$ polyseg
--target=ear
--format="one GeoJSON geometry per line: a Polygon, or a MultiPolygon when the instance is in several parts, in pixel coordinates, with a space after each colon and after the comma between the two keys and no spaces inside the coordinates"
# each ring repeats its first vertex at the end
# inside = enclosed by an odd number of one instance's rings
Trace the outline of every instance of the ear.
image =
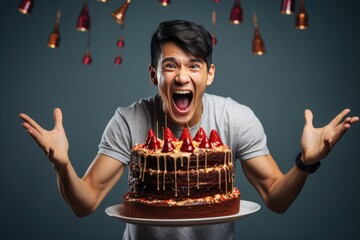
{"type": "Polygon", "coordinates": [[[209,68],[206,85],[208,86],[211,85],[214,79],[215,73],[215,65],[213,64],[211,64],[210,68],[209,68]]]}
{"type": "Polygon", "coordinates": [[[150,79],[153,85],[157,86],[158,84],[156,71],[153,66],[152,67],[150,63],[148,67],[148,68],[150,79]]]}

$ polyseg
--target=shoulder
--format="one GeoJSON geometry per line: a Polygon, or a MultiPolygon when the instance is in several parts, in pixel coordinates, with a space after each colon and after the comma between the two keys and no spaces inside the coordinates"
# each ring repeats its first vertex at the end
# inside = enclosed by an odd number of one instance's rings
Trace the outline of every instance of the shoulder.
{"type": "Polygon", "coordinates": [[[144,98],[142,98],[128,106],[124,107],[118,107],[115,114],[118,115],[138,114],[144,113],[147,114],[150,110],[150,112],[155,108],[153,107],[158,106],[161,104],[161,100],[160,96],[157,94],[155,95],[150,97],[144,98]]]}
{"type": "Polygon", "coordinates": [[[223,113],[227,112],[231,112],[233,114],[250,115],[248,114],[252,115],[253,113],[252,109],[248,106],[240,103],[236,101],[230,97],[225,97],[206,93],[204,95],[204,102],[206,106],[211,108],[215,108],[218,110],[222,110],[223,113]]]}

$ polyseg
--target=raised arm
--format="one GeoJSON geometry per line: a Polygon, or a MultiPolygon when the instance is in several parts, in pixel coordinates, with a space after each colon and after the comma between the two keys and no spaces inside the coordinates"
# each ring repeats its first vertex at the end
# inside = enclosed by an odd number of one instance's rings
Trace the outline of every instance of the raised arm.
{"type": "MultiPolygon", "coordinates": [[[[305,172],[295,165],[291,168],[289,172],[285,174],[281,172],[271,155],[266,155],[247,160],[242,162],[242,166],[245,174],[249,180],[259,193],[267,206],[272,210],[280,213],[285,212],[300,192],[309,173],[305,172]]],[[[359,117],[345,117],[351,110],[345,109],[332,120],[329,124],[322,128],[314,128],[312,123],[313,117],[311,110],[305,110],[305,124],[301,140],[301,155],[300,160],[306,165],[312,165],[316,164],[322,159],[327,156],[336,143],[340,140],[344,133],[355,123],[359,121],[359,117]]]]}
{"type": "Polygon", "coordinates": [[[62,122],[62,111],[58,108],[54,110],[54,119],[55,125],[53,129],[49,131],[44,129],[35,121],[27,115],[23,113],[19,115],[24,121],[22,125],[44,152],[47,157],[53,164],[57,177],[59,190],[64,198],[77,216],[84,216],[89,214],[95,210],[106,195],[121,177],[125,168],[124,164],[105,155],[97,155],[87,171],[83,178],[79,178],[74,169],[69,159],[68,154],[69,145],[62,122]]]}

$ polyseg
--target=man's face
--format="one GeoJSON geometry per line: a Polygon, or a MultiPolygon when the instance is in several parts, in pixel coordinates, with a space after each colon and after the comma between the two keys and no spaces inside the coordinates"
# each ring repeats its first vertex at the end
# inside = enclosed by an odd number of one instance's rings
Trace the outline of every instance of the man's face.
{"type": "Polygon", "coordinates": [[[202,98],[205,92],[206,87],[212,83],[214,76],[215,69],[214,65],[211,65],[208,72],[206,63],[201,59],[193,56],[185,52],[174,43],[169,42],[162,45],[162,53],[159,58],[158,63],[158,67],[156,71],[151,67],[149,68],[151,77],[154,84],[158,86],[159,92],[163,101],[163,110],[169,121],[179,126],[193,126],[200,121],[202,113],[202,98]]]}

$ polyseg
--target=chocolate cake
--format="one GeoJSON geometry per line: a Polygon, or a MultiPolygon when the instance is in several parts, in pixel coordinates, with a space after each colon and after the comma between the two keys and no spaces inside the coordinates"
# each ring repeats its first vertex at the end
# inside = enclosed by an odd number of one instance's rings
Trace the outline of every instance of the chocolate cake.
{"type": "Polygon", "coordinates": [[[231,151],[227,145],[223,143],[215,130],[211,131],[209,139],[201,127],[193,140],[185,127],[180,139],[176,139],[169,128],[165,128],[163,141],[156,137],[153,130],[149,130],[148,136],[144,144],[138,144],[133,147],[130,154],[129,175],[129,192],[123,197],[124,215],[131,217],[159,219],[173,219],[196,218],[213,217],[238,214],[240,205],[240,192],[234,185],[234,169],[231,151]]]}

